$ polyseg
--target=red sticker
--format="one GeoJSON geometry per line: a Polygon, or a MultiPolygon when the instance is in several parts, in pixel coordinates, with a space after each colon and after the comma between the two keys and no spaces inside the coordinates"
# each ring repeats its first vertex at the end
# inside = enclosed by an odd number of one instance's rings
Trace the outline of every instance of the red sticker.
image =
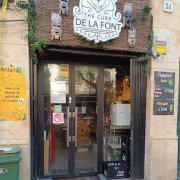
{"type": "Polygon", "coordinates": [[[63,124],[64,122],[64,113],[53,113],[53,123],[56,124],[63,124]]]}

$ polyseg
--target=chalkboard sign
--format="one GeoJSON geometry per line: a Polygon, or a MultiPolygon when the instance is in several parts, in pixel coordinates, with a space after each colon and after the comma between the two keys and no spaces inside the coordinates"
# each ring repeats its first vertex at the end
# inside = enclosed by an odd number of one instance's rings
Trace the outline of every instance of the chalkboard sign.
{"type": "Polygon", "coordinates": [[[169,72],[163,72],[155,71],[154,76],[155,85],[154,96],[153,114],[156,115],[173,115],[174,113],[174,93],[175,77],[175,73],[169,72]]]}

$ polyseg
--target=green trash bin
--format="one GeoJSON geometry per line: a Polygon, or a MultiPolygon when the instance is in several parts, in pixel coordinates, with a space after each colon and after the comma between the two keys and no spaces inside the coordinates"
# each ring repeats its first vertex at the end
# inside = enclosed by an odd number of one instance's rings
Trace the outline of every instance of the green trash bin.
{"type": "Polygon", "coordinates": [[[21,152],[20,148],[16,147],[10,147],[0,146],[0,180],[19,180],[19,162],[22,158],[21,157],[21,152]]]}

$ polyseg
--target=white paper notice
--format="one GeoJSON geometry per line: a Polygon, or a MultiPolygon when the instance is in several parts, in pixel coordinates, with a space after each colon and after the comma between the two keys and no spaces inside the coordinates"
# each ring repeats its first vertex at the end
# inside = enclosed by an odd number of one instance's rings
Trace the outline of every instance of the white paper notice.
{"type": "Polygon", "coordinates": [[[51,94],[51,103],[66,103],[66,94],[64,93],[61,93],[57,94],[51,94]]]}
{"type": "Polygon", "coordinates": [[[64,93],[66,93],[66,81],[51,81],[50,85],[51,87],[51,94],[64,93]]]}

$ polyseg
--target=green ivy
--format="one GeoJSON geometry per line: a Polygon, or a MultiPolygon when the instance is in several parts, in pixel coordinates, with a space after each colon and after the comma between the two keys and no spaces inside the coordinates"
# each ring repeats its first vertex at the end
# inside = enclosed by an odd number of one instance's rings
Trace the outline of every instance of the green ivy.
{"type": "Polygon", "coordinates": [[[152,50],[154,39],[154,33],[153,29],[151,29],[149,34],[148,45],[148,50],[146,54],[138,58],[139,63],[140,62],[142,62],[146,63],[144,71],[145,71],[145,75],[148,75],[150,72],[151,67],[150,66],[150,61],[152,57],[152,50]]]}
{"type": "MultiPolygon", "coordinates": [[[[152,57],[152,50],[154,39],[154,33],[152,28],[149,33],[148,44],[148,49],[147,53],[140,57],[138,59],[139,62],[144,62],[146,64],[144,69],[145,73],[145,75],[148,75],[150,72],[150,61],[152,57]]],[[[137,21],[138,19],[142,19],[143,21],[147,21],[148,18],[150,13],[151,9],[149,6],[145,6],[141,9],[133,16],[132,21],[133,22],[137,21]]]]}
{"type": "Polygon", "coordinates": [[[137,12],[132,18],[132,22],[135,22],[137,19],[142,18],[142,20],[146,21],[149,16],[151,8],[149,6],[145,6],[137,12]]]}
{"type": "Polygon", "coordinates": [[[28,14],[26,18],[26,22],[28,23],[29,29],[28,34],[26,36],[28,39],[30,46],[30,51],[31,57],[34,63],[38,63],[37,52],[40,52],[47,47],[48,43],[46,40],[39,38],[38,39],[35,35],[36,25],[35,19],[36,17],[35,6],[35,2],[36,1],[32,0],[28,3],[27,3],[24,1],[21,0],[16,3],[16,6],[21,9],[28,10],[28,14]]]}

